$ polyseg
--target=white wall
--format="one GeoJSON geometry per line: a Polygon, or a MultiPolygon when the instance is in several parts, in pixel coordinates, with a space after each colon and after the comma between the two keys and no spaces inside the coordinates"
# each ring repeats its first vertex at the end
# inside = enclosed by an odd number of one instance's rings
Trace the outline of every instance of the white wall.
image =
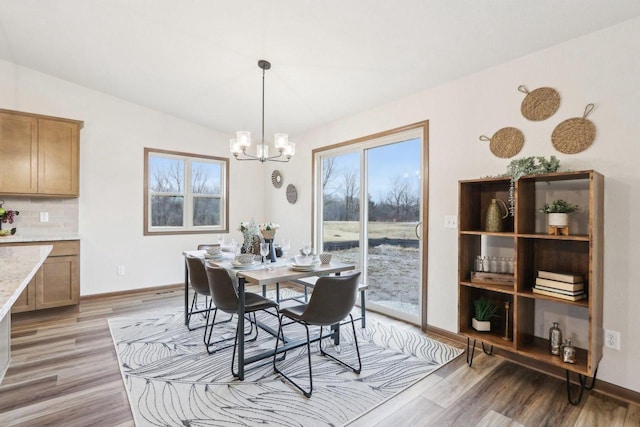
{"type": "MultiPolygon", "coordinates": [[[[487,144],[478,140],[479,134],[491,135],[502,127],[513,126],[522,130],[526,139],[522,151],[514,157],[556,155],[561,161],[561,170],[594,169],[604,174],[606,191],[604,295],[604,328],[621,331],[622,351],[605,349],[598,376],[604,380],[640,392],[640,333],[636,311],[640,303],[640,270],[633,265],[640,256],[640,227],[635,219],[640,208],[640,142],[640,122],[637,118],[640,107],[637,84],[640,73],[640,18],[579,38],[517,60],[353,116],[296,137],[299,153],[285,171],[285,184],[292,182],[298,185],[301,197],[295,206],[267,201],[265,213],[275,218],[287,218],[287,232],[292,236],[310,236],[311,198],[310,152],[313,148],[345,141],[427,119],[430,123],[429,157],[429,231],[428,324],[454,332],[457,332],[457,232],[443,227],[443,216],[457,213],[457,180],[505,173],[509,160],[493,157],[487,144]],[[554,150],[549,138],[555,126],[565,119],[582,116],[586,103],[595,103],[595,109],[589,117],[597,126],[597,137],[590,149],[575,155],[565,155],[554,150]],[[544,86],[556,88],[561,94],[561,105],[555,115],[543,122],[530,122],[520,114],[520,104],[524,95],[516,90],[522,83],[531,90],[544,86]]],[[[267,200],[273,196],[280,201],[284,192],[266,184],[267,200]]]]}
{"type": "MultiPolygon", "coordinates": [[[[140,106],[0,60],[0,108],[84,120],[84,127],[81,132],[80,169],[79,228],[81,236],[81,295],[87,295],[178,283],[184,280],[182,250],[195,248],[198,243],[216,241],[216,234],[175,236],[143,236],[143,148],[147,147],[227,157],[229,136],[140,106]],[[125,265],[126,275],[116,276],[117,265],[125,265]]],[[[261,188],[256,185],[262,177],[262,166],[253,163],[245,164],[230,160],[230,222],[231,234],[240,239],[237,224],[254,216],[258,221],[262,220],[264,203],[261,188]]]]}

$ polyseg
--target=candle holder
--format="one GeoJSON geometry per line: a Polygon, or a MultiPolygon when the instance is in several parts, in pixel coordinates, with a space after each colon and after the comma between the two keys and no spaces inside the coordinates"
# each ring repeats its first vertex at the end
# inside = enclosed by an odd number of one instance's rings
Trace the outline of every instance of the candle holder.
{"type": "Polygon", "coordinates": [[[512,341],[510,326],[510,303],[509,301],[505,301],[505,327],[504,334],[501,339],[512,341]]]}

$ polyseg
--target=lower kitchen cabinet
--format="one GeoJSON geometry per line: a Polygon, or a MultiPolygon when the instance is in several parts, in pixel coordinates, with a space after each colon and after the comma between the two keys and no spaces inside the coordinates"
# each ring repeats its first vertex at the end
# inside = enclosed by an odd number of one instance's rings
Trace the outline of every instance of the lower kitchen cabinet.
{"type": "Polygon", "coordinates": [[[80,241],[63,241],[28,243],[22,243],[14,245],[53,245],[53,250],[13,306],[12,313],[16,313],[78,304],[79,300],[79,247],[80,241]]]}

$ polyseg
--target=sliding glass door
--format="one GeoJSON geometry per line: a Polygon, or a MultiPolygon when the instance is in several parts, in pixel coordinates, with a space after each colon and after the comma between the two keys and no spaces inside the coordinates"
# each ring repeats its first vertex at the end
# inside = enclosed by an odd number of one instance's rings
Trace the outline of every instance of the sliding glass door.
{"type": "Polygon", "coordinates": [[[423,324],[423,293],[426,288],[424,258],[422,219],[424,215],[426,180],[422,173],[425,168],[425,123],[415,128],[380,135],[314,152],[316,193],[315,208],[316,239],[319,249],[333,254],[336,260],[354,262],[368,288],[367,297],[368,308],[418,324],[423,324]]]}

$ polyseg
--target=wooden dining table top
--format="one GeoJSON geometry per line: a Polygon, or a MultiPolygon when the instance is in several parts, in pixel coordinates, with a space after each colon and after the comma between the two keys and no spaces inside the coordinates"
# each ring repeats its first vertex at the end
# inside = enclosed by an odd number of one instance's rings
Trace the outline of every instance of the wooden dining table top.
{"type": "MultiPolygon", "coordinates": [[[[257,285],[266,285],[279,283],[314,276],[319,276],[353,270],[355,269],[355,264],[333,261],[328,264],[321,264],[312,270],[308,271],[298,271],[293,269],[287,260],[278,260],[274,265],[272,270],[263,268],[261,264],[258,268],[244,269],[235,269],[230,261],[208,261],[212,265],[225,268],[230,271],[235,273],[238,278],[244,278],[246,282],[257,285]]],[[[266,262],[265,266],[269,266],[271,264],[266,262]]]]}

